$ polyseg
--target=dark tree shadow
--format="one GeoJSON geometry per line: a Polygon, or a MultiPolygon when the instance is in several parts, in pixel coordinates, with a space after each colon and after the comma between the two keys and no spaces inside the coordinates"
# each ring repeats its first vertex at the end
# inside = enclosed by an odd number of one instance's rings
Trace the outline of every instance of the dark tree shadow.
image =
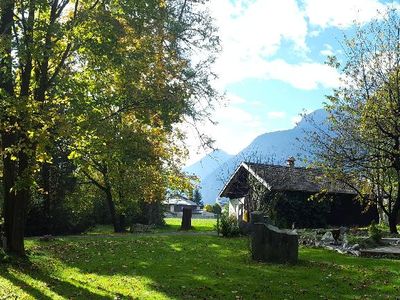
{"type": "Polygon", "coordinates": [[[324,295],[324,290],[328,289],[341,297],[361,297],[367,294],[376,295],[384,294],[385,285],[397,286],[400,272],[400,262],[398,272],[386,269],[384,261],[366,259],[347,256],[315,250],[303,250],[307,255],[303,255],[297,265],[278,265],[253,262],[249,257],[247,241],[243,239],[229,239],[210,236],[199,236],[176,235],[174,236],[159,236],[121,239],[98,241],[82,241],[88,250],[95,246],[98,251],[82,250],[89,263],[83,265],[81,261],[67,260],[59,256],[60,260],[67,265],[77,268],[84,273],[94,273],[106,276],[120,275],[130,277],[145,277],[151,280],[150,289],[161,293],[168,297],[180,299],[234,299],[238,297],[261,299],[272,295],[277,298],[293,295],[300,299],[318,298],[324,295]],[[384,274],[385,280],[380,283],[378,278],[373,285],[365,276],[368,271],[372,277],[375,270],[384,274]],[[99,265],[103,257],[125,257],[122,261],[117,259],[107,264],[99,265]]]}
{"type": "MultiPolygon", "coordinates": [[[[96,293],[90,291],[82,287],[77,286],[49,275],[39,270],[29,270],[27,267],[22,269],[17,269],[18,271],[23,273],[35,280],[37,280],[46,283],[46,288],[57,294],[62,297],[70,299],[92,299],[96,300],[105,299],[113,299],[113,297],[100,295],[96,293]]],[[[37,287],[31,285],[7,270],[0,270],[0,276],[10,281],[14,286],[18,287],[26,293],[33,297],[35,299],[47,299],[51,300],[53,298],[46,295],[37,287]]]]}
{"type": "MultiPolygon", "coordinates": [[[[39,250],[35,255],[44,255],[66,267],[74,268],[81,274],[95,274],[111,278],[116,275],[125,276],[127,280],[144,278],[149,279],[140,283],[143,287],[143,291],[155,291],[168,298],[181,299],[255,299],[282,298],[317,299],[327,295],[334,298],[363,298],[366,294],[372,298],[392,296],[398,292],[394,287],[400,285],[400,261],[376,260],[346,256],[314,249],[302,249],[298,265],[277,265],[252,261],[249,255],[248,240],[241,238],[231,239],[202,235],[156,235],[150,236],[118,238],[106,237],[102,238],[66,239],[40,245],[39,250]]],[[[59,278],[51,269],[20,267],[15,268],[37,280],[47,283],[47,288],[63,297],[71,299],[130,299],[134,296],[140,299],[144,294],[128,295],[94,283],[93,288],[89,290],[90,281],[85,281],[85,277],[72,279],[72,283],[59,278]]],[[[7,279],[36,299],[50,299],[43,292],[7,271],[0,270],[0,275],[7,279]]]]}

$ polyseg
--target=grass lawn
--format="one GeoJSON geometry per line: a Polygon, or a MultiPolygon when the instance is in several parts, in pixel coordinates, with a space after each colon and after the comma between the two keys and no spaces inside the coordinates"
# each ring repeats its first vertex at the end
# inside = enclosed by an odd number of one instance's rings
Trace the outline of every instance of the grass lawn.
{"type": "MultiPolygon", "coordinates": [[[[192,223],[193,231],[213,231],[215,230],[214,226],[216,225],[217,221],[216,219],[192,219],[192,223]]],[[[175,231],[175,232],[179,230],[181,225],[181,218],[164,218],[166,225],[162,227],[151,230],[151,231],[156,233],[161,232],[175,231]]],[[[97,225],[86,233],[89,235],[96,235],[113,234],[113,229],[112,225],[97,225]]]]}
{"type": "MultiPolygon", "coordinates": [[[[216,225],[216,219],[193,219],[191,220],[192,226],[194,231],[213,231],[215,230],[214,226],[216,225]]],[[[166,226],[161,230],[179,230],[179,229],[181,225],[181,218],[165,218],[166,226]]]]}
{"type": "Polygon", "coordinates": [[[88,236],[64,238],[49,242],[41,242],[37,240],[28,240],[29,262],[17,264],[0,264],[0,299],[396,299],[400,294],[400,261],[393,260],[360,258],[345,256],[324,250],[300,248],[300,263],[296,266],[267,264],[252,262],[248,257],[248,238],[229,239],[213,236],[181,233],[172,235],[152,234],[145,236],[131,235],[102,237],[88,236]]]}

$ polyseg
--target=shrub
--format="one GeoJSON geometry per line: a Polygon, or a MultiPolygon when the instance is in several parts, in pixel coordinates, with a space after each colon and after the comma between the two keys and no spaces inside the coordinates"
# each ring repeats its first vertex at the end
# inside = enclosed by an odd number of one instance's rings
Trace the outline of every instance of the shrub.
{"type": "Polygon", "coordinates": [[[237,220],[234,216],[228,214],[228,212],[226,212],[222,213],[222,214],[218,224],[217,223],[218,228],[217,229],[223,236],[228,237],[232,237],[237,236],[241,233],[240,232],[237,220]]]}
{"type": "Polygon", "coordinates": [[[215,214],[221,214],[222,210],[221,206],[219,204],[215,203],[212,207],[212,212],[215,214]]]}
{"type": "Polygon", "coordinates": [[[10,261],[10,258],[6,253],[3,248],[0,247],[0,263],[6,263],[10,261]]]}
{"type": "Polygon", "coordinates": [[[213,212],[213,208],[210,204],[206,204],[208,205],[205,205],[204,210],[207,212],[211,212],[209,213],[213,212]]]}
{"type": "Polygon", "coordinates": [[[382,232],[377,226],[375,222],[376,221],[372,221],[371,226],[370,224],[368,232],[369,234],[369,238],[373,241],[378,244],[381,242],[382,236],[382,232]]]}

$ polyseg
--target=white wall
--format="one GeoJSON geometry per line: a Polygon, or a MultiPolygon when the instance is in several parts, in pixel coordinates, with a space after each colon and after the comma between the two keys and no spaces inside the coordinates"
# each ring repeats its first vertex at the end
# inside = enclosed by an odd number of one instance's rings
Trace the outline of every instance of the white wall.
{"type": "Polygon", "coordinates": [[[243,198],[231,199],[229,201],[229,215],[234,215],[238,220],[239,214],[239,208],[240,204],[244,204],[244,196],[243,198]]]}

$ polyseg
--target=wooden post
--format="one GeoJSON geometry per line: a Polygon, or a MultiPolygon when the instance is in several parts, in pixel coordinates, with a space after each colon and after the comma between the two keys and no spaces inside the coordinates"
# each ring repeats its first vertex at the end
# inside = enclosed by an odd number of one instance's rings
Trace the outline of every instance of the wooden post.
{"type": "Polygon", "coordinates": [[[180,230],[188,230],[192,228],[191,223],[192,213],[192,209],[190,208],[183,208],[182,221],[180,230]]]}
{"type": "Polygon", "coordinates": [[[4,236],[1,237],[2,243],[2,247],[5,252],[7,249],[7,238],[4,236]]]}
{"type": "Polygon", "coordinates": [[[217,230],[217,236],[221,235],[220,234],[220,223],[219,225],[220,221],[220,214],[217,214],[217,226],[216,224],[217,230]]]}

